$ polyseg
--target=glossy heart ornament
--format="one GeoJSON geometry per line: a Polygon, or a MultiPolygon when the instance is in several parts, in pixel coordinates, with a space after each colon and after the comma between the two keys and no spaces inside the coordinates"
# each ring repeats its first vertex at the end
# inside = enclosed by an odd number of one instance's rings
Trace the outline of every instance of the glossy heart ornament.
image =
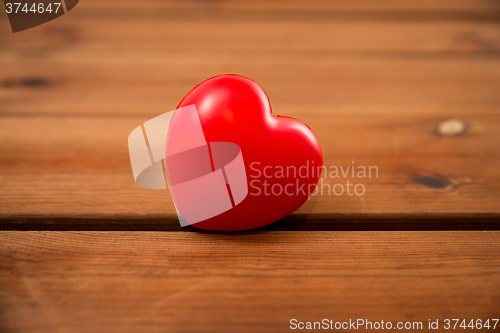
{"type": "Polygon", "coordinates": [[[166,152],[167,174],[176,206],[181,215],[189,215],[197,223],[188,223],[199,229],[219,231],[238,231],[258,228],[274,222],[292,213],[304,203],[315,189],[320,176],[322,161],[322,152],[319,142],[308,126],[294,118],[273,115],[268,97],[257,83],[247,78],[236,75],[221,75],[207,80],[197,86],[185,96],[178,106],[170,124],[166,152]],[[198,173],[205,178],[198,178],[198,183],[205,184],[204,195],[212,198],[205,200],[204,209],[214,208],[210,218],[199,221],[202,212],[197,212],[195,206],[189,204],[202,197],[196,193],[196,187],[189,187],[182,182],[186,175],[185,168],[190,172],[198,173]],[[201,127],[204,138],[196,134],[176,133],[175,128],[181,128],[180,124],[192,124],[196,128],[201,127]],[[214,200],[218,194],[226,191],[224,186],[214,185],[221,183],[227,185],[230,199],[224,208],[214,200]],[[182,162],[182,156],[201,156],[210,156],[210,163],[194,158],[191,168],[182,162]],[[183,145],[192,145],[191,153],[179,154],[176,148],[183,145]],[[179,110],[183,110],[182,116],[179,110]]]}

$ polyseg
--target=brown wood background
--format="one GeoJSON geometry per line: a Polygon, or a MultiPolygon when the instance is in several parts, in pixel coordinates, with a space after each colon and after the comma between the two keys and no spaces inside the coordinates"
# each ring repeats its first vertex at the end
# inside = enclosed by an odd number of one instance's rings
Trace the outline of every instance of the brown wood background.
{"type": "MultiPolygon", "coordinates": [[[[479,319],[498,318],[500,314],[500,161],[500,3],[494,0],[270,1],[184,1],[82,0],[71,12],[52,22],[13,35],[3,8],[0,17],[0,229],[0,297],[0,332],[110,332],[287,331],[292,318],[304,321],[366,318],[375,321],[424,321],[449,318],[479,319]],[[259,231],[235,234],[181,232],[168,192],[142,190],[134,184],[128,156],[127,136],[137,125],[173,108],[191,88],[208,77],[233,72],[256,80],[270,97],[274,113],[300,118],[313,129],[323,148],[325,166],[378,165],[379,177],[365,180],[365,196],[315,196],[293,215],[259,231]],[[464,133],[450,138],[438,135],[437,126],[446,119],[459,119],[468,125],[464,133]]],[[[344,180],[325,179],[330,185],[344,180]]]]}

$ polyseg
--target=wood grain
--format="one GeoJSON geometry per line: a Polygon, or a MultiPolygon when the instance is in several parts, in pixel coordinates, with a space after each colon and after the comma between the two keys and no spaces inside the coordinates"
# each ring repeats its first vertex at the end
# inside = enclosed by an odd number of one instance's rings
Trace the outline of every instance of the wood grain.
{"type": "Polygon", "coordinates": [[[84,0],[62,18],[13,35],[3,10],[0,14],[0,229],[52,231],[0,231],[0,332],[289,332],[291,318],[303,321],[366,319],[373,321],[422,321],[425,330],[429,319],[442,321],[447,318],[482,319],[499,318],[500,312],[500,138],[500,2],[492,0],[358,0],[348,1],[308,0],[178,1],[84,0]],[[127,134],[144,121],[172,109],[192,87],[211,76],[234,72],[255,79],[269,95],[274,113],[295,117],[310,125],[321,143],[326,166],[378,166],[378,177],[362,179],[352,177],[323,179],[326,185],[363,182],[367,192],[362,196],[315,195],[293,214],[259,231],[233,234],[204,233],[180,228],[169,193],[143,190],[134,185],[127,148],[127,134]],[[450,137],[439,135],[439,123],[454,118],[466,124],[462,134],[450,137]]]}
{"type": "Polygon", "coordinates": [[[442,321],[447,318],[498,318],[500,307],[500,245],[498,232],[281,232],[236,234],[232,235],[172,232],[0,232],[0,329],[4,332],[52,332],[56,331],[87,332],[235,332],[276,332],[289,331],[289,321],[293,318],[303,321],[318,321],[327,318],[337,321],[362,318],[374,321],[422,321],[426,326],[429,319],[442,321]]]}
{"type": "MultiPolygon", "coordinates": [[[[491,166],[499,166],[496,147],[498,140],[488,139],[499,135],[479,126],[500,126],[489,117],[469,116],[472,134],[454,138],[443,138],[434,134],[434,126],[439,122],[431,117],[412,116],[394,120],[392,116],[380,117],[366,116],[362,125],[356,116],[339,116],[327,122],[321,117],[304,114],[302,118],[313,128],[321,130],[317,133],[325,151],[325,165],[351,167],[353,159],[357,165],[378,166],[379,178],[362,179],[356,178],[323,178],[321,185],[351,182],[365,184],[366,192],[363,197],[328,194],[313,196],[288,222],[312,223],[318,228],[327,228],[325,221],[329,218],[346,220],[341,226],[332,224],[329,228],[357,228],[353,220],[365,219],[391,223],[394,218],[406,218],[410,228],[452,229],[465,227],[443,215],[468,221],[468,228],[497,228],[498,200],[498,168],[483,168],[485,164],[491,166]],[[419,176],[441,176],[448,182],[444,188],[433,188],[416,182],[419,176]],[[377,139],[368,142],[352,133],[353,129],[377,139]],[[376,126],[385,126],[403,129],[389,132],[376,126]],[[428,223],[418,226],[425,218],[430,219],[428,223]],[[421,126],[408,126],[412,123],[421,123],[421,126]],[[487,223],[480,223],[479,218],[485,218],[487,223]],[[449,151],[441,157],[442,150],[449,151]]],[[[122,140],[135,125],[144,121],[137,117],[121,119],[113,117],[92,119],[77,117],[61,118],[45,117],[37,118],[36,125],[17,117],[4,117],[1,134],[3,138],[17,138],[11,146],[2,147],[3,186],[0,191],[4,204],[0,208],[5,228],[21,228],[24,223],[39,223],[38,228],[80,228],[89,222],[88,228],[96,228],[95,224],[104,224],[98,228],[122,229],[124,224],[135,223],[139,229],[150,228],[170,229],[177,224],[175,210],[168,192],[137,189],[130,173],[126,142],[122,140]]],[[[405,228],[403,223],[395,228],[405,228]]],[[[287,222],[280,225],[286,229],[287,222]]]]}
{"type": "Polygon", "coordinates": [[[0,227],[9,229],[178,230],[172,199],[166,191],[143,191],[133,184],[126,143],[127,134],[137,125],[165,111],[171,110],[193,86],[209,77],[223,73],[237,73],[257,80],[269,95],[275,113],[299,118],[312,128],[323,147],[325,166],[378,166],[379,176],[371,179],[323,179],[326,184],[361,182],[367,187],[365,196],[329,195],[315,196],[293,215],[270,228],[285,230],[392,230],[499,229],[500,174],[499,135],[500,42],[499,5],[493,1],[336,1],[309,1],[184,2],[84,1],[68,15],[38,28],[13,35],[7,28],[0,31],[0,202],[0,227]],[[457,117],[468,125],[463,135],[447,138],[437,135],[436,129],[441,121],[457,117]]]}

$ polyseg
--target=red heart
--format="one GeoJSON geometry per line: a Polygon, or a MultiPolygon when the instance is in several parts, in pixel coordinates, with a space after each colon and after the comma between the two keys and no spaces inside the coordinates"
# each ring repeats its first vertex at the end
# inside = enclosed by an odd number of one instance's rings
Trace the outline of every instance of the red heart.
{"type": "Polygon", "coordinates": [[[220,75],[204,81],[188,93],[180,103],[178,108],[195,104],[207,142],[235,142],[241,149],[248,182],[248,194],[242,202],[226,212],[206,220],[193,224],[197,228],[206,230],[229,231],[239,231],[261,227],[274,222],[290,214],[300,207],[314,190],[320,175],[319,169],[322,165],[323,159],[320,144],[309,127],[300,121],[293,118],[273,115],[268,97],[262,88],[254,81],[238,75],[220,75]],[[281,175],[280,170],[285,171],[281,175]]]}

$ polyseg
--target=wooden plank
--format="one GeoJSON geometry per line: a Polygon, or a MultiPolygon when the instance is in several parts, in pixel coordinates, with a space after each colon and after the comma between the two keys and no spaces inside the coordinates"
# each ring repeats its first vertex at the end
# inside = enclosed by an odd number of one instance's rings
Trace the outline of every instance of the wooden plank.
{"type": "MultiPolygon", "coordinates": [[[[140,16],[141,12],[154,11],[161,13],[172,11],[189,11],[196,14],[215,15],[219,12],[250,13],[258,11],[271,13],[284,12],[300,12],[307,17],[308,12],[317,13],[322,12],[341,12],[345,13],[354,12],[360,13],[371,12],[373,16],[385,12],[397,12],[404,15],[405,12],[428,13],[434,12],[443,14],[447,12],[479,13],[490,12],[500,9],[500,5],[494,0],[461,0],[457,1],[449,0],[441,0],[435,1],[429,0],[414,2],[407,0],[400,1],[396,0],[384,0],[375,2],[367,0],[346,1],[342,0],[315,0],[311,1],[297,0],[290,1],[282,0],[275,0],[271,1],[261,0],[254,1],[250,0],[240,1],[225,0],[219,1],[174,0],[160,1],[150,1],[146,3],[136,0],[129,0],[125,1],[115,0],[102,1],[94,0],[79,4],[80,14],[84,13],[89,14],[93,11],[97,19],[102,18],[101,14],[113,12],[118,13],[132,10],[140,16]]],[[[69,13],[76,16],[76,11],[69,13]]],[[[109,17],[117,17],[113,15],[109,17]]]]}
{"type": "Polygon", "coordinates": [[[453,116],[458,117],[464,113],[494,113],[500,100],[497,90],[500,85],[500,63],[496,57],[465,58],[461,57],[427,58],[400,57],[323,53],[319,52],[283,54],[279,52],[227,52],[209,51],[194,53],[187,51],[171,51],[65,50],[57,52],[48,57],[28,60],[19,57],[13,52],[4,52],[1,59],[5,67],[3,74],[3,87],[0,91],[0,113],[5,114],[56,114],[133,115],[155,116],[166,109],[173,109],[187,92],[198,83],[212,76],[224,73],[236,73],[250,77],[260,83],[270,97],[277,114],[295,113],[297,109],[333,114],[340,112],[373,113],[400,113],[404,112],[433,114],[440,113],[442,117],[453,116]],[[43,84],[34,88],[23,81],[30,78],[41,78],[43,84]]]}
{"type": "Polygon", "coordinates": [[[369,321],[418,322],[428,325],[428,320],[439,320],[441,332],[446,318],[480,319],[498,318],[500,306],[500,245],[498,232],[290,232],[248,233],[228,235],[174,232],[0,232],[0,330],[6,332],[53,332],[59,330],[75,332],[206,332],[281,332],[290,330],[290,320],[294,318],[300,321],[320,321],[325,318],[340,322],[362,318],[369,321]]]}
{"type": "MultiPolygon", "coordinates": [[[[500,162],[497,146],[500,121],[496,115],[468,115],[469,133],[459,137],[445,138],[435,135],[434,131],[439,119],[430,116],[379,114],[360,116],[346,114],[325,120],[323,114],[305,114],[301,116],[316,132],[325,152],[324,162],[329,168],[334,167],[363,166],[377,166],[378,177],[366,178],[351,177],[322,178],[320,185],[324,192],[314,196],[290,218],[291,225],[281,224],[280,228],[303,228],[300,223],[312,223],[318,228],[358,228],[352,221],[359,219],[377,220],[381,228],[437,229],[450,228],[465,228],[453,220],[443,218],[443,214],[452,214],[448,217],[467,219],[468,228],[498,228],[500,190],[498,182],[500,162]],[[332,188],[336,183],[345,186],[348,179],[352,184],[364,184],[366,192],[363,196],[335,195],[332,188]],[[444,180],[442,188],[434,188],[421,184],[418,179],[423,176],[444,180]],[[474,217],[488,219],[490,223],[475,225],[474,217]],[[325,226],[325,219],[348,219],[342,223],[331,221],[331,226],[325,226]],[[425,217],[433,223],[439,220],[434,227],[428,223],[418,226],[425,217]],[[398,217],[404,219],[395,227],[393,219],[398,217]],[[355,133],[365,133],[361,137],[355,133]]],[[[115,229],[144,228],[164,229],[178,228],[173,203],[167,191],[143,191],[134,184],[130,169],[126,139],[129,132],[144,120],[139,117],[110,117],[100,118],[64,117],[44,117],[31,118],[19,117],[2,117],[0,140],[11,144],[0,147],[1,163],[0,214],[4,228],[35,228],[82,228],[115,229]]]]}
{"type": "Polygon", "coordinates": [[[460,10],[464,11],[477,10],[490,10],[498,9],[500,6],[495,0],[423,0],[418,2],[409,0],[383,0],[379,1],[361,0],[346,1],[332,0],[311,0],[307,1],[299,0],[248,0],[234,1],[228,0],[208,1],[157,0],[149,1],[146,4],[136,0],[109,0],[104,2],[97,0],[89,0],[79,5],[91,8],[107,8],[111,7],[138,8],[194,8],[211,9],[215,8],[244,9],[284,9],[288,8],[293,9],[314,9],[323,10],[327,9],[342,10],[368,10],[372,11],[383,10],[403,10],[408,11],[415,10],[440,10],[445,11],[460,10]]]}
{"type": "Polygon", "coordinates": [[[325,20],[280,20],[268,19],[247,21],[212,18],[203,19],[189,18],[166,20],[153,20],[146,18],[131,20],[125,14],[123,19],[105,20],[86,19],[78,17],[70,20],[63,17],[39,28],[29,30],[21,34],[13,34],[6,29],[1,31],[2,49],[20,47],[24,54],[32,54],[29,49],[41,50],[46,55],[57,49],[115,48],[132,49],[187,49],[199,52],[205,49],[218,50],[242,50],[249,51],[257,49],[261,51],[266,49],[295,51],[302,50],[413,52],[457,52],[464,51],[493,52],[498,54],[500,41],[499,24],[497,19],[487,22],[438,20],[429,22],[415,22],[410,20],[388,21],[371,21],[367,20],[347,21],[337,19],[325,20]]]}
{"type": "MultiPolygon", "coordinates": [[[[237,73],[256,79],[270,96],[275,113],[296,117],[310,125],[323,146],[326,166],[378,166],[380,178],[363,180],[367,193],[362,197],[326,195],[314,197],[292,216],[271,229],[498,229],[500,189],[498,183],[500,160],[498,148],[500,119],[497,111],[500,101],[499,22],[494,19],[499,5],[494,1],[369,1],[348,2],[313,1],[309,2],[155,2],[144,4],[135,1],[109,2],[89,1],[78,5],[78,9],[61,19],[20,34],[0,33],[0,182],[0,223],[4,228],[81,229],[178,229],[171,199],[165,191],[144,191],[136,187],[131,178],[126,139],[135,126],[165,111],[171,110],[191,88],[208,77],[223,73],[237,73]],[[459,118],[469,124],[465,135],[446,139],[435,134],[438,123],[449,118],[459,118]],[[434,188],[420,177],[428,177],[443,188],[434,188]]],[[[324,179],[330,187],[345,179],[324,179]]]]}

